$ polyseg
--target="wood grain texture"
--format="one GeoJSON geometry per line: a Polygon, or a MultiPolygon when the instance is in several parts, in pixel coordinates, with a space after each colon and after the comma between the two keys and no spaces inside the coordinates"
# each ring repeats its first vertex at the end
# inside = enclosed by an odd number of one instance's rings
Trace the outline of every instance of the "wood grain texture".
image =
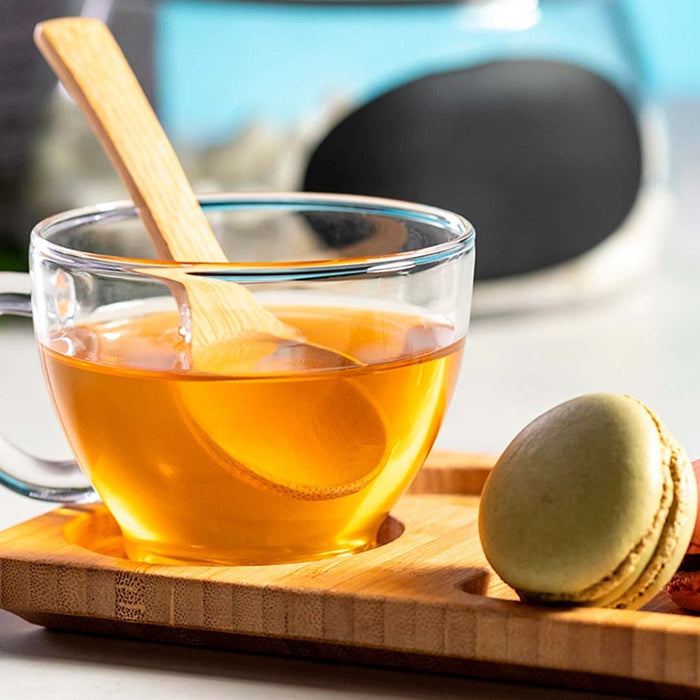
{"type": "MultiPolygon", "coordinates": [[[[227,263],[227,258],[214,235],[172,147],[143,91],[109,29],[98,19],[68,17],[44,22],[36,26],[35,42],[49,64],[81,109],[125,185],[161,259],[184,262],[227,263]]],[[[186,303],[191,329],[191,353],[194,366],[207,371],[220,370],[223,344],[229,353],[237,341],[261,337],[297,340],[301,334],[262,307],[248,290],[239,284],[192,277],[186,271],[163,267],[162,278],[172,283],[181,309],[186,303]]],[[[262,346],[245,350],[254,359],[266,350],[262,346]]],[[[235,362],[246,361],[246,355],[241,355],[235,362]]]]}
{"type": "Polygon", "coordinates": [[[541,608],[520,603],[488,566],[480,547],[477,529],[478,495],[492,459],[455,453],[434,453],[410,492],[400,501],[378,547],[357,555],[289,565],[226,567],[144,565],[123,559],[117,526],[101,505],[60,509],[0,533],[0,607],[46,626],[169,641],[422,668],[602,689],[678,697],[697,697],[700,692],[700,619],[680,613],[663,594],[641,611],[582,608],[541,608]]]}

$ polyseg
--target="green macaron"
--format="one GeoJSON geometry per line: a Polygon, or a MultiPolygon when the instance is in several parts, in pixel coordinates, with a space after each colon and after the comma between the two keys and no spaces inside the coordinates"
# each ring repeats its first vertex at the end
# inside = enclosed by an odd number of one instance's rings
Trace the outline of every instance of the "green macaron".
{"type": "Polygon", "coordinates": [[[591,394],[565,402],[535,419],[516,436],[495,465],[481,494],[479,528],[483,550],[491,566],[523,599],[530,602],[637,608],[657,594],[673,575],[685,553],[694,528],[697,505],[697,491],[691,462],[681,447],[647,406],[630,396],[610,394],[591,394]]]}

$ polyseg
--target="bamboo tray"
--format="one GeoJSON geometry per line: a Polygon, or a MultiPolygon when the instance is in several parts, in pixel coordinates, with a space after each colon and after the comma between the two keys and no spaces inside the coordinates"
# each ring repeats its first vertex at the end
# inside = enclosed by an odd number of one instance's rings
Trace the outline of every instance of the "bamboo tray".
{"type": "Polygon", "coordinates": [[[102,505],[61,508],[0,533],[0,607],[45,627],[177,643],[410,668],[572,687],[668,697],[700,697],[700,619],[682,614],[663,593],[641,611],[536,607],[522,604],[488,567],[480,548],[476,520],[479,494],[491,464],[489,458],[456,453],[434,453],[381,531],[381,546],[361,554],[306,563],[257,567],[168,566],[138,564],[124,559],[118,528],[102,505]]]}

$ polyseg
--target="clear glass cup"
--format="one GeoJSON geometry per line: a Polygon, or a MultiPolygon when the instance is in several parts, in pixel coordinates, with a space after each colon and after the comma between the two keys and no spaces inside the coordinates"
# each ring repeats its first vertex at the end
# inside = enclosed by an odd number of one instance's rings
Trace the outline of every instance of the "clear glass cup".
{"type": "MultiPolygon", "coordinates": [[[[31,237],[31,312],[47,385],[60,421],[78,463],[92,486],[60,485],[70,466],[21,455],[22,461],[45,472],[29,481],[15,471],[21,457],[3,466],[0,482],[17,492],[47,500],[74,502],[102,499],[120,526],[129,558],[146,562],[266,563],[296,561],[371,548],[381,523],[414,477],[434,441],[457,377],[469,315],[474,263],[474,229],[462,217],[439,209],[393,201],[349,196],[292,194],[202,196],[200,201],[228,257],[236,262],[215,264],[160,262],[131,203],[118,203],[62,213],[37,224],[31,237]],[[246,286],[265,307],[302,332],[306,343],[333,351],[309,363],[302,352],[287,362],[282,343],[270,358],[221,373],[193,365],[190,346],[192,318],[175,281],[184,277],[222,286],[235,282],[246,286]]],[[[0,313],[29,314],[29,294],[0,294],[0,313]]]]}

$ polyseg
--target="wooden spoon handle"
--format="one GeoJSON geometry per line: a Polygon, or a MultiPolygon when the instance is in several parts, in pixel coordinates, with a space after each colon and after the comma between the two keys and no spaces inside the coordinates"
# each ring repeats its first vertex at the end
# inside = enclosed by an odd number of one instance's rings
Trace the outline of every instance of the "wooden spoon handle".
{"type": "Polygon", "coordinates": [[[212,231],[170,143],[128,63],[111,33],[101,21],[87,18],[62,18],[43,22],[36,27],[34,37],[36,45],[68,91],[80,106],[109,156],[135,204],[161,258],[187,262],[223,262],[227,259],[212,231]]]}

